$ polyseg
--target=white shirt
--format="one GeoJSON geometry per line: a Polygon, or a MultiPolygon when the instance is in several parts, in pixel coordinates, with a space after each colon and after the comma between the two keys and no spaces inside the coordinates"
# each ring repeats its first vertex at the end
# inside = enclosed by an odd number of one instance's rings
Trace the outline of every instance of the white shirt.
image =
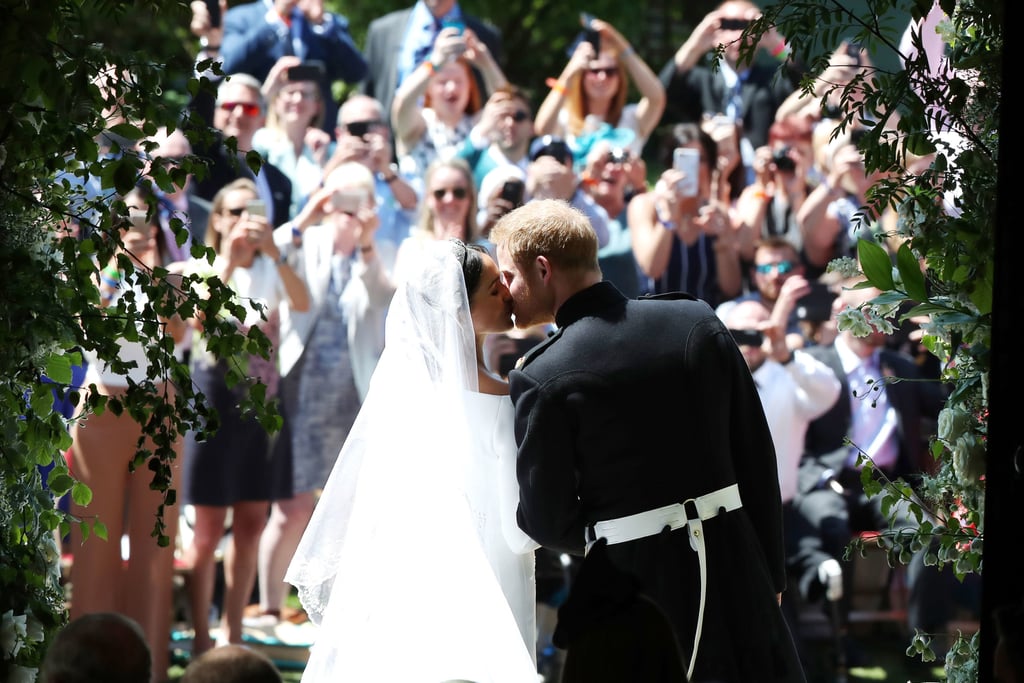
{"type": "Polygon", "coordinates": [[[872,355],[864,359],[854,353],[840,335],[835,342],[835,347],[839,355],[851,393],[852,422],[849,437],[853,444],[847,464],[853,468],[856,464],[858,448],[869,455],[877,468],[891,468],[896,462],[898,455],[898,446],[896,439],[897,416],[888,399],[885,384],[878,381],[882,376],[879,361],[879,351],[875,350],[872,355]]]}
{"type": "Polygon", "coordinates": [[[772,359],[766,360],[753,374],[775,448],[782,502],[791,501],[797,493],[798,471],[804,447],[805,434],[809,423],[829,410],[838,398],[841,390],[841,384],[830,367],[807,353],[795,349],[792,362],[783,365],[772,359]]]}

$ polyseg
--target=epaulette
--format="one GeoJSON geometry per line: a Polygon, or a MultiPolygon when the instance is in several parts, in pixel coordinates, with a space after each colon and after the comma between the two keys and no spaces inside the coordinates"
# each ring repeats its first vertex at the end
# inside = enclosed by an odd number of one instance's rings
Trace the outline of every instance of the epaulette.
{"type": "Polygon", "coordinates": [[[638,300],[697,300],[697,297],[685,292],[670,292],[659,294],[645,294],[638,297],[638,300]]]}
{"type": "Polygon", "coordinates": [[[541,342],[532,348],[525,354],[517,360],[514,366],[514,370],[520,370],[534,358],[544,351],[550,345],[559,338],[564,328],[559,328],[548,336],[545,340],[541,342]]]}

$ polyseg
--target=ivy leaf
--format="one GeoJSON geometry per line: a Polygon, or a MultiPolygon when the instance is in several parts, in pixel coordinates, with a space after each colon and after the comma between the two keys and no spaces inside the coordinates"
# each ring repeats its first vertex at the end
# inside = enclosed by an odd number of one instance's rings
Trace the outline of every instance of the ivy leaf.
{"type": "Polygon", "coordinates": [[[858,256],[862,271],[872,286],[884,291],[894,289],[894,282],[892,272],[892,264],[888,253],[879,245],[871,240],[859,239],[857,248],[858,256]]]}
{"type": "Polygon", "coordinates": [[[907,244],[902,242],[897,252],[897,267],[910,298],[922,303],[928,299],[924,275],[917,259],[907,244]]]}

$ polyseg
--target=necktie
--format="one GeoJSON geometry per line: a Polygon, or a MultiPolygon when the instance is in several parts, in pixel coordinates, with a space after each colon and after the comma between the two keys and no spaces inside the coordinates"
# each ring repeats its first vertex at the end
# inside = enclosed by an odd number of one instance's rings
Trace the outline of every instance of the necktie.
{"type": "Polygon", "coordinates": [[[423,34],[426,38],[426,42],[416,49],[413,56],[413,69],[417,68],[429,55],[432,50],[435,41],[442,27],[441,21],[435,17],[432,22],[423,27],[423,34]]]}
{"type": "Polygon", "coordinates": [[[874,355],[863,361],[850,378],[850,387],[853,393],[853,419],[850,438],[854,445],[847,460],[847,466],[855,467],[859,448],[871,457],[878,467],[887,467],[894,464],[896,452],[891,439],[896,425],[895,412],[889,402],[884,385],[879,382],[881,375],[874,355]]]}

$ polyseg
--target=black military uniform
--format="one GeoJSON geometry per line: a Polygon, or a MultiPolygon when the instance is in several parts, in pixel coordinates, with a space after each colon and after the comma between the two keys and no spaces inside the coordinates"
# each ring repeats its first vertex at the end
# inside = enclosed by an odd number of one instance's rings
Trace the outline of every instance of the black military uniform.
{"type": "MultiPolygon", "coordinates": [[[[797,653],[775,596],[786,587],[780,496],[773,444],[753,381],[731,335],[707,304],[684,295],[664,295],[678,300],[630,300],[604,281],[573,295],[556,313],[557,332],[526,355],[509,379],[515,407],[521,528],[544,547],[582,555],[589,525],[660,508],[737,485],[743,507],[717,510],[702,522],[701,534],[706,552],[706,603],[692,680],[732,683],[805,680],[797,653]]],[[[640,587],[670,618],[684,656],[689,660],[700,613],[701,575],[699,559],[686,527],[608,546],[611,562],[638,578],[640,587]]]]}

